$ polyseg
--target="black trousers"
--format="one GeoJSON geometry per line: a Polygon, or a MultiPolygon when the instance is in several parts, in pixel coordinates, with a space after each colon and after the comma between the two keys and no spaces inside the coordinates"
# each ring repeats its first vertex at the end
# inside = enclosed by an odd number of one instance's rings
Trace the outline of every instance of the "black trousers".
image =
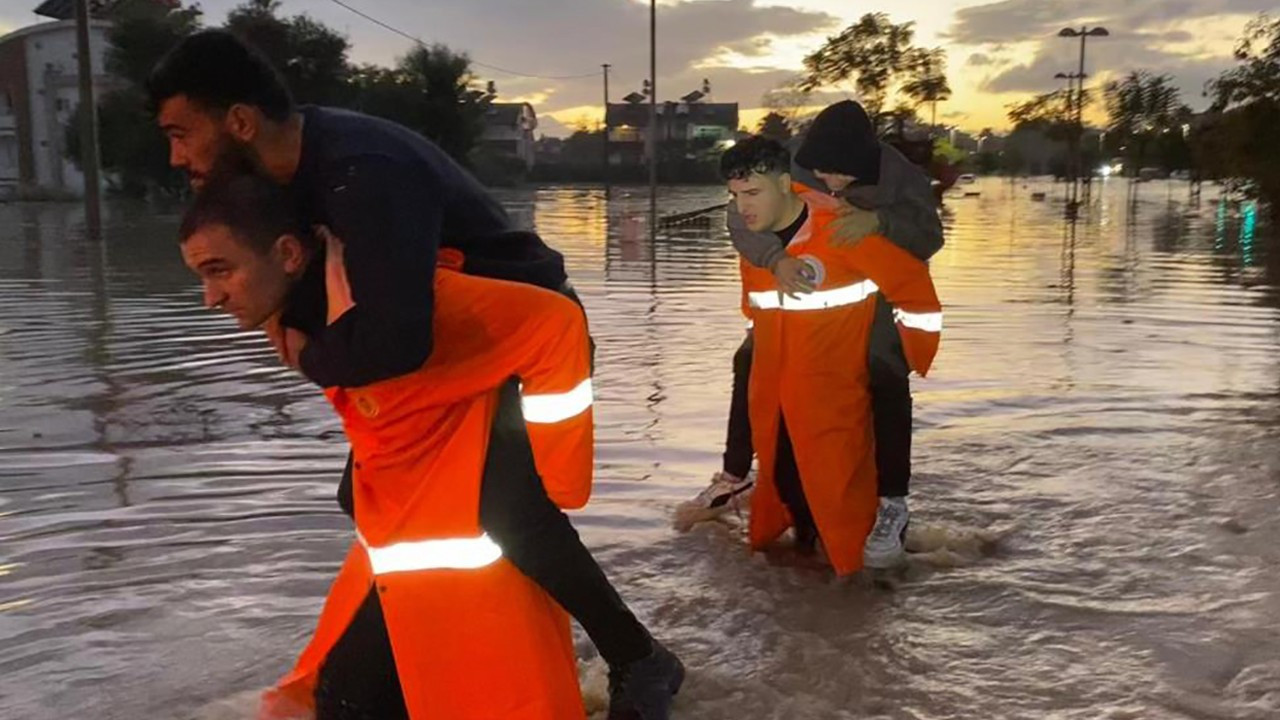
{"type": "Polygon", "coordinates": [[[377,590],[371,589],[349,626],[330,652],[321,668],[315,693],[316,720],[407,720],[408,715],[377,590]]]}
{"type": "MultiPolygon", "coordinates": [[[[908,495],[911,476],[912,401],[909,382],[909,369],[890,306],[881,295],[877,295],[877,311],[872,327],[868,358],[873,421],[876,441],[875,449],[878,472],[878,494],[882,497],[903,497],[908,495]]],[[[738,477],[745,477],[750,468],[754,452],[749,420],[748,391],[754,335],[750,331],[734,357],[734,382],[728,424],[723,470],[738,477]]]]}
{"type": "Polygon", "coordinates": [[[775,470],[775,484],[780,498],[787,507],[792,517],[797,544],[803,548],[813,550],[818,536],[818,530],[804,492],[794,451],[784,417],[780,415],[775,470]]]}
{"type": "Polygon", "coordinates": [[[749,331],[746,338],[733,357],[733,384],[725,450],[723,458],[723,471],[740,479],[746,477],[753,463],[754,449],[749,417],[748,394],[749,380],[753,349],[753,334],[749,331]]]}
{"type": "Polygon", "coordinates": [[[512,379],[501,388],[498,411],[493,422],[482,487],[480,513],[481,524],[513,564],[554,598],[583,628],[609,666],[620,666],[645,657],[652,651],[652,637],[630,611],[583,543],[567,517],[548,497],[535,468],[534,458],[522,412],[518,383],[512,379]]]}
{"type": "MultiPolygon", "coordinates": [[[[538,476],[521,409],[518,385],[513,379],[500,390],[499,407],[492,426],[481,491],[480,524],[517,568],[546,591],[581,625],[610,666],[624,665],[647,656],[653,648],[650,634],[627,607],[584,545],[566,515],[549,499],[538,476]]],[[[368,653],[391,654],[385,628],[376,596],[371,596],[346,634],[330,654],[321,673],[321,688],[330,687],[328,694],[344,703],[349,713],[354,703],[332,688],[354,688],[357,695],[364,686],[386,688],[387,667],[395,668],[389,659],[368,660],[368,653]],[[346,654],[360,652],[361,658],[347,658],[346,654]]],[[[350,459],[339,490],[339,503],[350,516],[353,511],[350,459]]],[[[360,719],[366,715],[337,715],[331,717],[360,719]]],[[[392,671],[393,688],[400,687],[392,671]]]]}

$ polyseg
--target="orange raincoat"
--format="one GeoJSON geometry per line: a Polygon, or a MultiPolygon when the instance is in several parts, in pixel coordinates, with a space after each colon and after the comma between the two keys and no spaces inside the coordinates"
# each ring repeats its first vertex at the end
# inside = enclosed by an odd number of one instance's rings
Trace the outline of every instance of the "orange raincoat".
{"type": "Polygon", "coordinates": [[[868,236],[852,248],[832,248],[827,228],[838,209],[838,200],[797,185],[793,187],[809,207],[809,218],[786,249],[789,255],[806,261],[816,276],[815,291],[794,296],[781,295],[772,272],[741,261],[745,312],[754,325],[754,353],[749,389],[750,424],[759,461],[759,480],[751,502],[750,543],[757,551],[777,539],[793,522],[774,482],[780,419],[785,415],[804,491],[829,560],[840,576],[862,568],[862,548],[875,520],[878,502],[867,358],[877,290],[890,300],[910,368],[924,376],[938,349],[942,312],[926,264],[879,235],[868,236]]]}
{"type": "Polygon", "coordinates": [[[490,426],[495,414],[500,386],[511,377],[520,378],[523,411],[537,467],[551,499],[564,508],[582,507],[590,494],[593,460],[592,396],[586,321],[580,307],[559,294],[529,285],[468,276],[442,267],[435,272],[434,351],[420,371],[360,388],[327,388],[326,393],[343,420],[354,454],[355,519],[358,535],[331,590],[314,635],[294,667],[264,699],[261,718],[281,718],[312,707],[319,669],[372,587],[377,587],[406,704],[412,720],[561,720],[584,717],[567,615],[546,593],[511,564],[479,525],[479,500],[490,426]]]}

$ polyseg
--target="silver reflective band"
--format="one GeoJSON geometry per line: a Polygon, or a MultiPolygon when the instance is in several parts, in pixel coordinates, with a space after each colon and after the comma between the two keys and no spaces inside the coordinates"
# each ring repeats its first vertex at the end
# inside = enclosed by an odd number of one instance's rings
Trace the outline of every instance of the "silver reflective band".
{"type": "Polygon", "coordinates": [[[911,313],[894,308],[894,317],[896,321],[906,327],[928,332],[941,333],[943,326],[943,312],[923,313],[911,313]]]}
{"type": "Polygon", "coordinates": [[[522,396],[522,407],[525,420],[530,423],[555,423],[577,416],[591,407],[593,400],[593,391],[591,379],[587,379],[568,392],[548,394],[531,394],[522,396]]]}
{"type": "Polygon", "coordinates": [[[366,549],[374,575],[399,572],[443,569],[478,569],[489,565],[502,558],[502,550],[486,533],[476,538],[442,539],[394,543],[383,547],[370,547],[361,535],[359,539],[366,549]]]}
{"type": "Polygon", "coordinates": [[[819,310],[855,304],[862,302],[879,290],[875,283],[867,279],[858,283],[831,289],[798,294],[794,296],[782,294],[777,291],[760,291],[748,293],[749,306],[759,309],[793,311],[819,310]]]}

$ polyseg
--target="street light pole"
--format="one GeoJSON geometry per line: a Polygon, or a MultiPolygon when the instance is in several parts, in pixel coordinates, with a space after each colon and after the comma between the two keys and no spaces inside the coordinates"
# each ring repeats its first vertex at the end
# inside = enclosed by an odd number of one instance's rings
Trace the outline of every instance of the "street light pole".
{"type": "Polygon", "coordinates": [[[1067,113],[1072,125],[1068,164],[1068,175],[1072,183],[1071,192],[1068,203],[1074,206],[1078,202],[1076,181],[1082,174],[1083,159],[1077,152],[1077,146],[1081,141],[1082,135],[1079,131],[1079,127],[1083,102],[1083,94],[1076,95],[1076,80],[1083,84],[1083,73],[1056,73],[1055,79],[1067,80],[1066,90],[1068,107],[1067,113]]]}
{"type": "Polygon", "coordinates": [[[1080,34],[1080,49],[1078,69],[1076,74],[1078,82],[1078,100],[1076,108],[1076,122],[1078,130],[1082,132],[1082,112],[1084,100],[1085,58],[1087,33],[1082,31],[1080,34]]]}
{"type": "Polygon", "coordinates": [[[602,165],[602,178],[605,184],[607,194],[609,186],[609,128],[608,117],[609,95],[609,72],[611,65],[607,63],[602,64],[604,113],[603,120],[602,165]]]}
{"type": "Polygon", "coordinates": [[[1079,29],[1065,28],[1059,32],[1059,37],[1073,38],[1080,37],[1080,49],[1078,70],[1076,76],[1079,82],[1075,112],[1074,169],[1072,180],[1072,203],[1076,204],[1076,181],[1083,169],[1083,124],[1082,115],[1085,98],[1084,91],[1086,41],[1088,37],[1109,37],[1109,31],[1105,28],[1083,26],[1079,29]]]}
{"type": "Polygon", "coordinates": [[[1082,90],[1077,96],[1077,79],[1082,87],[1084,79],[1088,76],[1083,73],[1060,73],[1055,74],[1055,79],[1068,81],[1066,87],[1068,107],[1068,114],[1073,124],[1079,125],[1081,121],[1081,109],[1083,102],[1083,94],[1082,90]]]}

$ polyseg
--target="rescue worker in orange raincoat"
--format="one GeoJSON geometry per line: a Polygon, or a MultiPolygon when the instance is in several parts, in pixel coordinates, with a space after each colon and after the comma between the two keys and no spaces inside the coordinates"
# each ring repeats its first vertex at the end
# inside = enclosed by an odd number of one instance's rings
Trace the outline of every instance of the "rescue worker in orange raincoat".
{"type": "MultiPolygon", "coordinates": [[[[326,601],[315,635],[291,672],[264,698],[262,718],[369,718],[558,720],[584,717],[567,614],[543,590],[512,565],[480,525],[481,480],[489,471],[538,473],[550,498],[562,508],[581,507],[589,496],[592,473],[592,402],[589,349],[584,313],[561,294],[529,285],[467,276],[445,265],[461,266],[462,257],[446,253],[434,277],[436,302],[432,331],[440,341],[426,363],[416,372],[356,388],[328,387],[324,392],[340,415],[354,451],[357,537],[326,601]]],[[[313,262],[323,262],[330,324],[354,306],[338,239],[320,231],[326,246],[310,251],[278,186],[250,174],[212,181],[197,198],[181,229],[183,259],[203,280],[207,302],[215,302],[249,327],[265,326],[286,362],[296,363],[303,335],[273,327],[293,281],[313,262]]]]}
{"type": "MultiPolygon", "coordinates": [[[[334,323],[326,323],[324,274],[310,267],[291,289],[278,325],[305,333],[307,341],[297,363],[300,372],[321,387],[358,387],[396,378],[420,369],[438,345],[432,335],[434,275],[440,255],[462,253],[464,273],[527,283],[572,295],[562,256],[534,232],[517,227],[494,196],[439,146],[409,128],[350,110],[296,104],[279,72],[262,54],[225,30],[209,29],[186,36],[169,51],[148,76],[145,88],[158,125],[169,139],[169,163],[186,173],[197,193],[221,167],[245,165],[287,189],[293,211],[304,226],[325,225],[345,242],[345,266],[357,304],[334,323]]],[[[505,557],[550,594],[578,622],[609,667],[609,720],[670,720],[672,697],[683,673],[678,657],[653,636],[633,613],[583,543],[568,517],[548,499],[536,474],[487,472],[481,495],[481,524],[504,550],[505,557]]],[[[351,457],[336,492],[340,507],[354,516],[351,457]]]]}
{"type": "Polygon", "coordinates": [[[850,248],[833,246],[829,226],[841,213],[840,200],[791,182],[789,153],[777,141],[757,136],[738,143],[723,155],[720,168],[739,211],[750,230],[776,232],[791,256],[805,263],[814,291],[784,294],[772,273],[742,260],[743,306],[756,334],[749,391],[750,423],[760,468],[758,484],[751,501],[750,540],[753,549],[764,549],[791,526],[799,549],[812,552],[819,540],[837,574],[847,575],[863,568],[863,545],[875,521],[878,501],[867,351],[879,291],[893,306],[895,321],[910,369],[925,376],[938,348],[943,315],[926,264],[881,236],[871,235],[850,248]]]}

